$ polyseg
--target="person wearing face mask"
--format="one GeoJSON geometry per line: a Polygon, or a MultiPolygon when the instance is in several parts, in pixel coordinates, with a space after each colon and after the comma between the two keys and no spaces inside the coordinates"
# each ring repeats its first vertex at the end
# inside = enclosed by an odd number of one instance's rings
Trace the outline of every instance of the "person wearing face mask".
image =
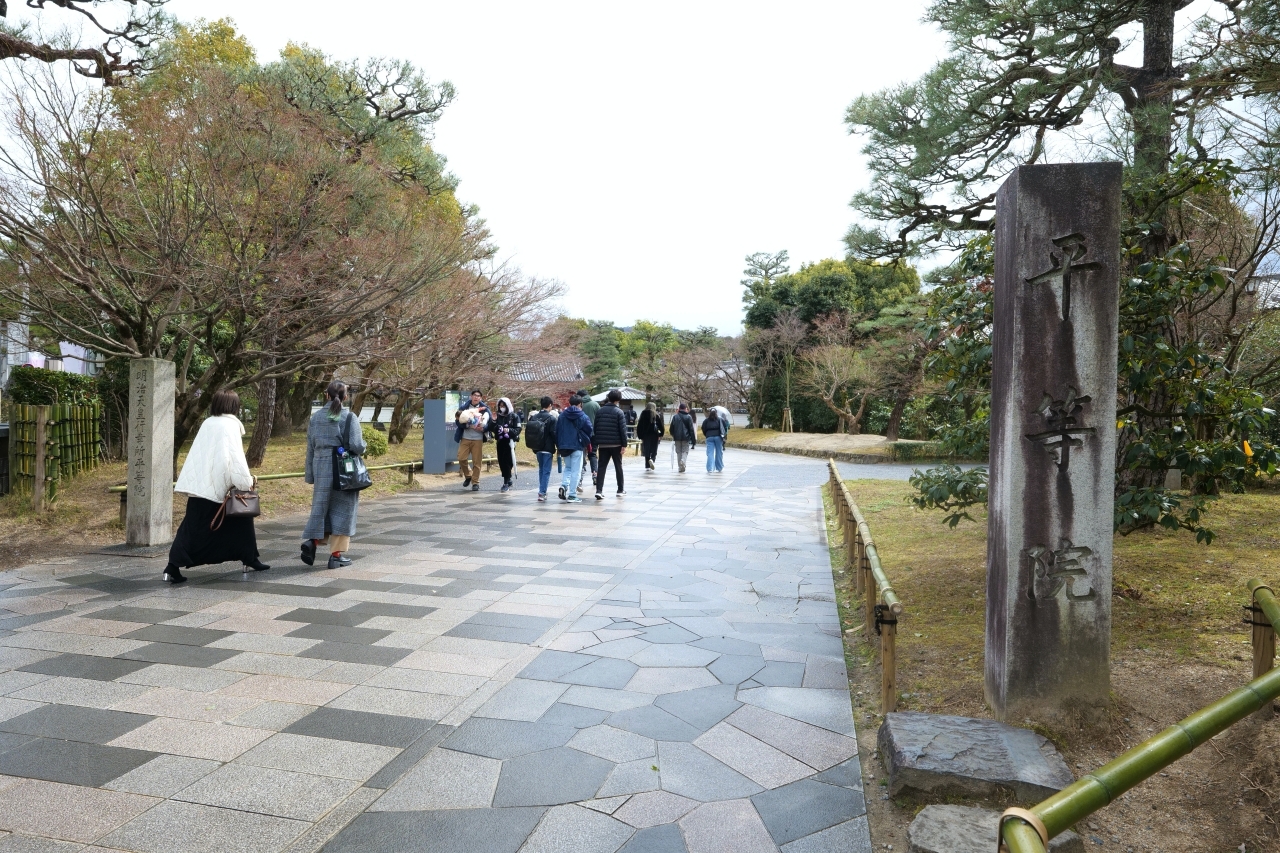
{"type": "Polygon", "coordinates": [[[521,430],[520,418],[514,411],[509,398],[501,397],[496,404],[495,412],[486,429],[495,440],[497,459],[503,478],[502,492],[508,492],[512,488],[514,465],[514,443],[519,437],[521,430]]]}

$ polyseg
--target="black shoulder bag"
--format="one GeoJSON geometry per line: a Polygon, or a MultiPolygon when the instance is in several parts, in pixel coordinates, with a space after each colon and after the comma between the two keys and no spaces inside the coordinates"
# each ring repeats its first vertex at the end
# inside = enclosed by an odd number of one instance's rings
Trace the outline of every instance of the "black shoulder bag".
{"type": "MultiPolygon", "coordinates": [[[[369,487],[372,483],[367,467],[361,457],[346,451],[344,447],[333,447],[333,483],[332,488],[337,491],[359,491],[369,487]]],[[[351,421],[356,418],[349,411],[347,415],[349,419],[344,425],[343,433],[346,434],[351,421]]]]}

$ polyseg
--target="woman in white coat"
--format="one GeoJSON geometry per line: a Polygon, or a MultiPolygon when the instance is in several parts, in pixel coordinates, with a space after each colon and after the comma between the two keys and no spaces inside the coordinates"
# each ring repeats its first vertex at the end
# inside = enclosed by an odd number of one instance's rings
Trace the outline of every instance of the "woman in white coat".
{"type": "Polygon", "coordinates": [[[243,449],[244,428],[239,419],[240,403],[238,395],[231,391],[219,391],[213,395],[210,416],[202,424],[186,458],[175,487],[175,492],[188,495],[186,514],[172,544],[162,580],[176,584],[186,581],[180,569],[237,560],[257,572],[271,568],[260,561],[252,517],[223,517],[217,531],[211,528],[230,487],[247,491],[255,485],[243,449]]]}

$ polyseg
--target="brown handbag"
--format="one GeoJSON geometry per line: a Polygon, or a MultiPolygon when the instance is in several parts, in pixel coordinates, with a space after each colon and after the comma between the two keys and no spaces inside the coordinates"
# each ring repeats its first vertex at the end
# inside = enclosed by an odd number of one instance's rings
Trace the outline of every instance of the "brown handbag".
{"type": "Polygon", "coordinates": [[[214,531],[219,530],[225,517],[237,518],[241,517],[252,518],[260,516],[261,512],[259,496],[256,490],[256,477],[253,486],[250,490],[240,490],[233,487],[229,488],[226,496],[221,506],[210,524],[210,529],[214,531]]]}

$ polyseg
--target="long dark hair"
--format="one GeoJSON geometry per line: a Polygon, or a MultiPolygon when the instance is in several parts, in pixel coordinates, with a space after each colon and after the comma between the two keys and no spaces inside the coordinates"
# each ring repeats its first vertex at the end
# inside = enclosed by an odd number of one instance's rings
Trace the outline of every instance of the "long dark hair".
{"type": "Polygon", "coordinates": [[[325,392],[329,400],[328,409],[331,417],[336,417],[341,414],[342,408],[342,404],[346,397],[347,393],[347,386],[339,380],[333,380],[328,385],[325,392]]]}

